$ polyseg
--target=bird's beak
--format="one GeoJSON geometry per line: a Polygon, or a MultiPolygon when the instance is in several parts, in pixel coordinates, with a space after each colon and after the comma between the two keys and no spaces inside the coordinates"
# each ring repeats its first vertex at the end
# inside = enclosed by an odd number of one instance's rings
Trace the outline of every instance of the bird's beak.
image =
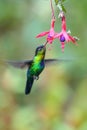
{"type": "Polygon", "coordinates": [[[45,49],[48,42],[46,41],[45,45],[44,43],[44,47],[45,49]]]}
{"type": "Polygon", "coordinates": [[[44,44],[43,48],[45,49],[46,47],[44,44]]]}

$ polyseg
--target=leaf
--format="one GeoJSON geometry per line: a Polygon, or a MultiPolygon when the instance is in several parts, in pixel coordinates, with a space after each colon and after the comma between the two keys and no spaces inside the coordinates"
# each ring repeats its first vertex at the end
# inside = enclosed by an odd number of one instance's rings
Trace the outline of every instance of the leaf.
{"type": "Polygon", "coordinates": [[[66,0],[55,0],[56,5],[58,5],[59,1],[61,4],[66,0]]]}
{"type": "Polygon", "coordinates": [[[64,12],[66,13],[66,10],[63,4],[63,2],[67,1],[65,0],[55,0],[55,2],[58,8],[64,12]]]}
{"type": "Polygon", "coordinates": [[[55,0],[56,5],[58,5],[59,0],[55,0]]]}
{"type": "Polygon", "coordinates": [[[65,0],[62,0],[63,3],[65,0]]]}
{"type": "Polygon", "coordinates": [[[62,3],[58,3],[58,5],[57,6],[59,10],[65,12],[66,14],[66,10],[63,4],[62,3]]]}
{"type": "Polygon", "coordinates": [[[63,4],[61,4],[62,10],[62,11],[66,13],[66,10],[63,4]]]}

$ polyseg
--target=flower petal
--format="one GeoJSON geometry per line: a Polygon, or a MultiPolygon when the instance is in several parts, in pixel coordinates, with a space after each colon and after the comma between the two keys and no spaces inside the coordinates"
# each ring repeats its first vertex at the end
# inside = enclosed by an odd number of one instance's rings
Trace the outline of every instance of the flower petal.
{"type": "Polygon", "coordinates": [[[48,43],[52,43],[54,39],[54,37],[52,37],[49,35],[48,34],[47,41],[48,43]]]}
{"type": "Polygon", "coordinates": [[[65,44],[64,42],[61,42],[61,46],[62,52],[64,52],[65,44]]]}
{"type": "Polygon", "coordinates": [[[55,19],[52,19],[51,22],[51,28],[54,28],[55,23],[55,19]]]}
{"type": "Polygon", "coordinates": [[[63,35],[65,38],[66,42],[69,42],[70,40],[69,36],[68,36],[67,32],[63,31],[63,35]]]}
{"type": "Polygon", "coordinates": [[[66,31],[66,20],[64,15],[62,18],[62,30],[66,31]]]}
{"type": "Polygon", "coordinates": [[[49,44],[52,44],[53,40],[49,39],[47,39],[49,44]]]}
{"type": "Polygon", "coordinates": [[[55,34],[54,29],[52,27],[49,32],[49,34],[52,38],[55,34]]]}
{"type": "Polygon", "coordinates": [[[62,34],[62,32],[58,33],[55,33],[54,38],[58,38],[59,39],[62,34]]]}
{"type": "Polygon", "coordinates": [[[48,31],[44,32],[43,32],[37,35],[36,38],[39,38],[44,36],[48,34],[50,32],[48,31]]]}
{"type": "Polygon", "coordinates": [[[77,44],[75,38],[74,38],[68,34],[69,39],[75,44],[77,44]]]}

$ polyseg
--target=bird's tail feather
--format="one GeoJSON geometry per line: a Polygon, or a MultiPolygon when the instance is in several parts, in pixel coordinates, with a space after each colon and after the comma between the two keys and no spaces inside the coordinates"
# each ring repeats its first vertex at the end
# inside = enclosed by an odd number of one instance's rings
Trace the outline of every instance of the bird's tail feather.
{"type": "Polygon", "coordinates": [[[30,77],[29,79],[28,77],[26,84],[25,93],[26,95],[30,93],[34,80],[34,77],[30,77]]]}

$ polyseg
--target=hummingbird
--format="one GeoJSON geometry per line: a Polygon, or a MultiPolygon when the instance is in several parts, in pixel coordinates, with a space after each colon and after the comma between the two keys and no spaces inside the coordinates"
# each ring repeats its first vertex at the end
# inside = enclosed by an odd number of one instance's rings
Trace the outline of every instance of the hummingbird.
{"type": "Polygon", "coordinates": [[[22,69],[26,67],[28,68],[27,71],[27,78],[25,90],[25,94],[28,95],[31,91],[32,85],[33,87],[34,80],[38,80],[39,78],[39,76],[44,69],[46,64],[47,65],[48,65],[55,62],[60,62],[65,60],[57,59],[45,59],[46,50],[46,46],[44,45],[42,45],[36,48],[34,58],[31,60],[17,61],[9,61],[9,60],[5,62],[13,66],[14,67],[21,68],[22,69]]]}

